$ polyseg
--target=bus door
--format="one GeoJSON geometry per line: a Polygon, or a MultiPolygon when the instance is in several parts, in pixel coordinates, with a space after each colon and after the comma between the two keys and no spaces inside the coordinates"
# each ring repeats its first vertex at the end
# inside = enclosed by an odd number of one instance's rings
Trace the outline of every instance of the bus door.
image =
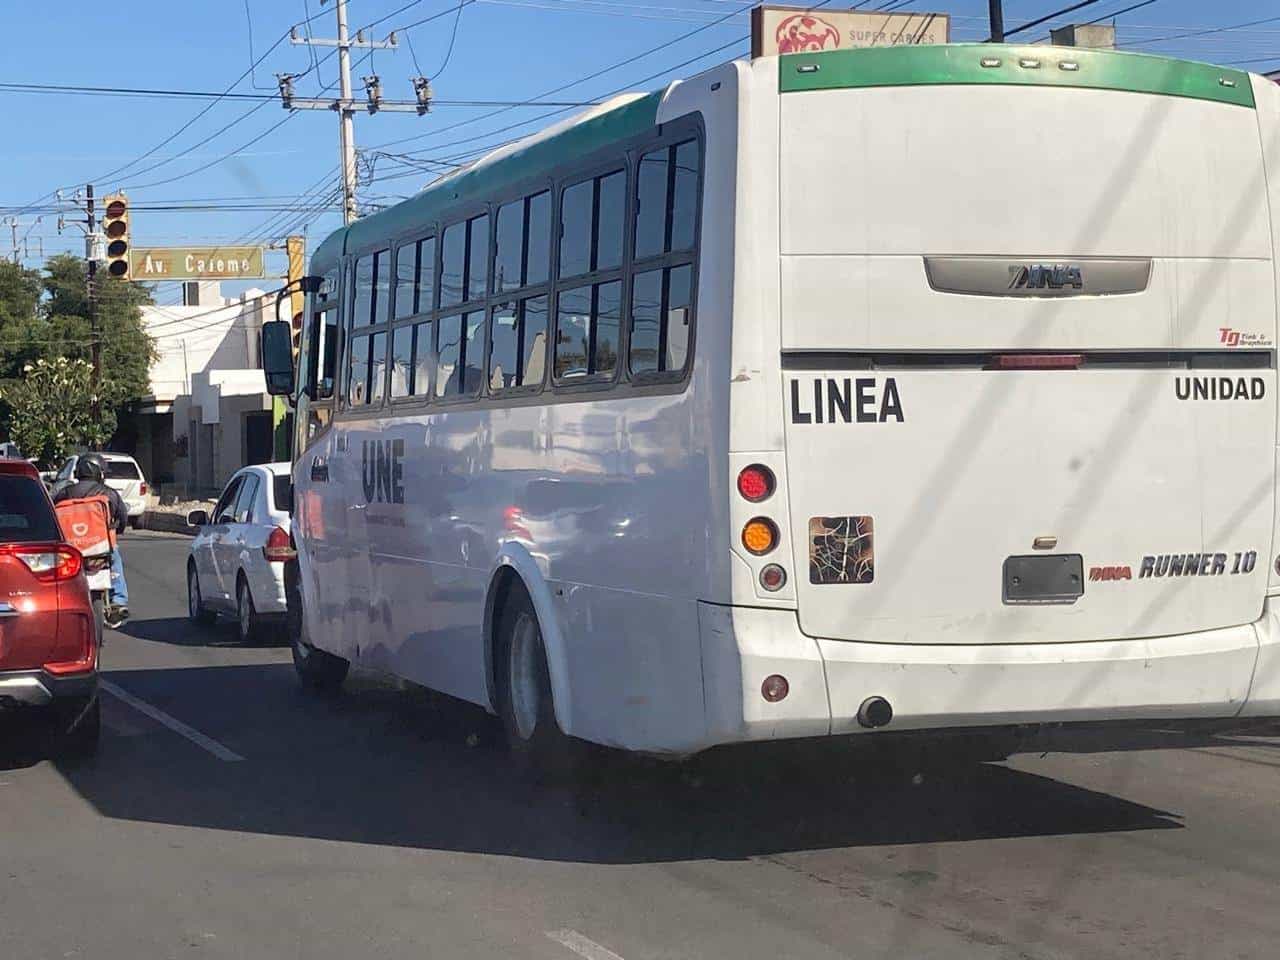
{"type": "Polygon", "coordinates": [[[334,498],[331,493],[332,427],[341,339],[338,272],[336,268],[324,276],[318,292],[310,294],[300,347],[300,370],[295,422],[293,481],[295,490],[293,528],[307,609],[307,626],[314,644],[333,651],[342,634],[325,586],[335,578],[338,542],[333,538],[339,528],[334,517],[334,498]]]}

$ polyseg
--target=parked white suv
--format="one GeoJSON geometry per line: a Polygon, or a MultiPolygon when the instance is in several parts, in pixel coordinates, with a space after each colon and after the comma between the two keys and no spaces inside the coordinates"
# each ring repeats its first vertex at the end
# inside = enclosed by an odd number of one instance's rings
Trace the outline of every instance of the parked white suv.
{"type": "MultiPolygon", "coordinates": [[[[130,526],[136,527],[146,507],[148,490],[148,484],[137,462],[129,455],[117,453],[104,452],[99,454],[106,463],[106,484],[118,492],[127,506],[130,526]]],[[[64,486],[75,482],[75,467],[80,455],[73,455],[66,460],[56,474],[52,486],[52,492],[56,493],[64,486]]]]}

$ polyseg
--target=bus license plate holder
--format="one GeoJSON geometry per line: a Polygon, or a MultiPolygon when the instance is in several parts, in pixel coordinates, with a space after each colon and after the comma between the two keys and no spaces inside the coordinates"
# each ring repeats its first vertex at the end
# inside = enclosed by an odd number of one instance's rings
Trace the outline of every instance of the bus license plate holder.
{"type": "Polygon", "coordinates": [[[1072,604],[1083,595],[1083,560],[1080,554],[1055,554],[1051,555],[1014,555],[1006,558],[1003,567],[1003,603],[1012,605],[1035,604],[1072,604]]]}

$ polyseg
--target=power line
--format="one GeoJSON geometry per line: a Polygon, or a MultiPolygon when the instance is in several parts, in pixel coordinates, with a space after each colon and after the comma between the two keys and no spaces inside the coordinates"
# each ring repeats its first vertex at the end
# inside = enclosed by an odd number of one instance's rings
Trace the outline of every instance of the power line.
{"type": "Polygon", "coordinates": [[[1098,23],[1104,20],[1111,19],[1141,8],[1154,4],[1158,0],[1141,0],[1143,1],[1104,15],[1092,20],[1086,21],[1085,25],[1090,25],[1098,23]]]}
{"type": "Polygon", "coordinates": [[[458,4],[453,25],[449,43],[444,59],[440,67],[429,79],[434,80],[442,74],[449,64],[454,48],[458,33],[461,15],[464,7],[474,0],[464,0],[458,4]]]}
{"type": "Polygon", "coordinates": [[[1147,38],[1133,41],[1134,44],[1144,44],[1196,37],[1249,28],[1255,26],[1280,21],[1280,15],[1238,24],[1220,27],[1203,29],[1185,33],[1169,35],[1161,37],[1147,38]]]}

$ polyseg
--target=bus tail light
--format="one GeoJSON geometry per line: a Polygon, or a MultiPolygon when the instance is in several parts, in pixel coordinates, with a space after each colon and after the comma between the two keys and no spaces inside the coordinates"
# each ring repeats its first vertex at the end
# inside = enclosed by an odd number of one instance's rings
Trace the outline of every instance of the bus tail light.
{"type": "Polygon", "coordinates": [[[263,549],[266,559],[271,562],[286,562],[292,560],[296,557],[296,552],[291,546],[289,534],[277,525],[272,530],[263,549]]]}
{"type": "Polygon", "coordinates": [[[789,683],[783,675],[774,674],[766,677],[761,686],[761,693],[764,700],[771,703],[776,703],[784,699],[789,694],[789,683]]]}
{"type": "Polygon", "coordinates": [[[999,354],[992,357],[988,369],[1009,371],[1019,370],[1079,369],[1084,359],[1081,354],[999,354]]]}
{"type": "Polygon", "coordinates": [[[775,488],[775,479],[773,473],[765,466],[758,464],[753,464],[742,469],[737,478],[737,485],[738,491],[743,498],[753,503],[760,502],[771,496],[775,488]]]}
{"type": "Polygon", "coordinates": [[[770,519],[758,517],[749,521],[744,527],[742,533],[742,542],[745,548],[754,555],[762,555],[768,553],[776,547],[779,539],[778,529],[770,519]]]}
{"type": "Polygon", "coordinates": [[[769,592],[776,592],[786,585],[786,572],[782,566],[770,563],[761,569],[759,579],[761,586],[769,592]]]}

